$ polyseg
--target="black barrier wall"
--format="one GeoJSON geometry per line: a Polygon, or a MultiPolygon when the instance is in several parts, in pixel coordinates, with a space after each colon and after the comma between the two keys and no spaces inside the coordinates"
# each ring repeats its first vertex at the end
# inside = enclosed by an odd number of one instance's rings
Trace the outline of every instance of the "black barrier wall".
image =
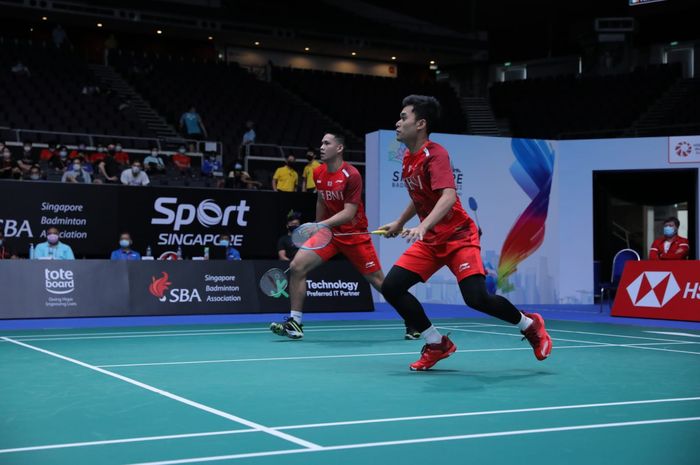
{"type": "Polygon", "coordinates": [[[312,221],[315,217],[316,198],[313,194],[239,190],[63,184],[59,183],[0,181],[0,227],[4,232],[8,243],[22,256],[27,256],[30,243],[45,242],[45,229],[56,225],[61,231],[61,240],[71,246],[77,258],[108,258],[111,251],[118,248],[118,237],[121,231],[129,231],[134,241],[134,248],[143,254],[150,245],[156,258],[167,251],[174,252],[181,246],[185,257],[202,256],[204,247],[213,247],[223,231],[232,235],[233,244],[245,259],[277,258],[277,239],[286,232],[286,215],[292,209],[303,212],[303,221],[312,221]]]}
{"type": "MultiPolygon", "coordinates": [[[[288,263],[273,261],[139,261],[135,262],[99,260],[51,261],[0,260],[0,292],[3,297],[0,306],[0,319],[74,317],[203,314],[281,313],[289,311],[289,299],[286,292],[279,292],[276,297],[270,297],[259,291],[258,283],[263,273],[271,267],[285,268],[288,263]]],[[[308,277],[305,312],[320,312],[370,311],[374,309],[369,284],[347,261],[331,261],[314,270],[308,277]]]]}

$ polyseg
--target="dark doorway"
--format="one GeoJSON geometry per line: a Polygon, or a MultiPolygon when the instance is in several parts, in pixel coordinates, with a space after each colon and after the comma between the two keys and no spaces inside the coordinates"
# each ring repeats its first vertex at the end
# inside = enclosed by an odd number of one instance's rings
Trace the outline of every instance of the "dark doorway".
{"type": "Polygon", "coordinates": [[[599,171],[593,172],[593,193],[594,259],[599,265],[599,281],[610,281],[612,262],[615,253],[624,248],[631,248],[638,252],[643,259],[648,258],[648,252],[652,241],[661,234],[663,220],[670,216],[678,216],[682,223],[680,231],[683,236],[691,239],[690,258],[695,260],[697,244],[691,244],[696,235],[697,215],[698,169],[675,169],[669,170],[599,171]]]}

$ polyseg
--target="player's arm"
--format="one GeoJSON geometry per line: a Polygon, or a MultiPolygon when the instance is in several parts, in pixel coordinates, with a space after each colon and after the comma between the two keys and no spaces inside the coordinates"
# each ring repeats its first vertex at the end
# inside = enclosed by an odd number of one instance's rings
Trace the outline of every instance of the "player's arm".
{"type": "Polygon", "coordinates": [[[445,215],[449,212],[455,203],[457,198],[455,188],[446,188],[441,190],[441,195],[431,212],[417,227],[408,229],[403,232],[401,236],[406,238],[409,243],[412,243],[418,240],[422,240],[425,234],[443,219],[445,215]]]}
{"type": "Polygon", "coordinates": [[[409,200],[409,203],[398,219],[392,222],[382,226],[378,229],[387,231],[385,235],[387,237],[395,237],[401,233],[405,224],[412,218],[416,215],[416,210],[415,205],[412,200],[409,200]]]}
{"type": "MultiPolygon", "coordinates": [[[[331,228],[333,228],[349,222],[353,220],[357,213],[358,209],[358,204],[350,203],[345,203],[343,210],[328,218],[319,222],[326,225],[331,228]]],[[[318,215],[317,218],[318,221],[318,215]]]]}

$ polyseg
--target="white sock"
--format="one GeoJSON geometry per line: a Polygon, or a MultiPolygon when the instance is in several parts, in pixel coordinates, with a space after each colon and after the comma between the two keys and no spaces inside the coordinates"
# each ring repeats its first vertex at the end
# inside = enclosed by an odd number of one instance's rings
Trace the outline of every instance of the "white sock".
{"type": "Polygon", "coordinates": [[[303,313],[299,311],[293,311],[293,309],[290,313],[290,315],[298,324],[302,324],[302,315],[303,313]]]}
{"type": "Polygon", "coordinates": [[[437,344],[442,342],[442,336],[436,328],[432,324],[429,328],[421,333],[421,337],[425,339],[426,343],[431,344],[437,344]]]}
{"type": "Polygon", "coordinates": [[[521,319],[517,324],[517,325],[520,330],[521,331],[525,331],[533,322],[533,320],[525,315],[521,313],[521,319]]]}

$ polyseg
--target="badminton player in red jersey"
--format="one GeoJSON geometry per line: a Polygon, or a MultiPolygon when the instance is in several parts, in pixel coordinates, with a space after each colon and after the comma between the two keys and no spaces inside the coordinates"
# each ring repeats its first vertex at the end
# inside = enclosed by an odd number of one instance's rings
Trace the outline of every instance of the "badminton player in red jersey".
{"type": "Polygon", "coordinates": [[[424,282],[443,266],[448,266],[457,279],[464,300],[470,307],[517,326],[531,345],[538,360],[544,360],[551,353],[552,343],[540,315],[523,313],[502,296],[488,294],[485,283],[485,272],[481,258],[478,227],[464,210],[457,195],[448,152],[441,146],[428,139],[428,134],[440,116],[440,104],[434,97],[411,95],[404,99],[400,118],[396,124],[397,140],[404,143],[407,148],[403,158],[402,179],[408,190],[410,201],[407,207],[397,220],[379,228],[387,231],[387,237],[402,236],[412,244],[397,261],[384,280],[382,292],[387,301],[395,307],[408,325],[421,332],[425,342],[420,359],[410,365],[411,370],[426,370],[456,351],[456,347],[449,337],[441,335],[428,318],[419,302],[408,290],[419,282],[424,282]],[[403,230],[404,225],[417,214],[420,221],[418,226],[403,230]]]}
{"type": "MultiPolygon", "coordinates": [[[[334,233],[350,233],[367,232],[368,225],[362,198],[362,178],[358,170],[343,159],[344,139],[341,135],[328,133],[323,136],[320,151],[321,160],[325,162],[314,170],[313,176],[317,191],[316,222],[330,227],[334,233]]],[[[381,290],[384,277],[376,251],[369,235],[361,235],[334,236],[329,244],[323,248],[312,250],[299,249],[290,265],[290,280],[289,289],[291,309],[290,316],[280,323],[272,323],[270,329],[276,334],[294,339],[303,338],[302,311],[306,290],[306,277],[309,272],[341,252],[377,291],[381,290]]],[[[407,327],[405,338],[410,339],[417,339],[419,334],[407,327]]]]}

